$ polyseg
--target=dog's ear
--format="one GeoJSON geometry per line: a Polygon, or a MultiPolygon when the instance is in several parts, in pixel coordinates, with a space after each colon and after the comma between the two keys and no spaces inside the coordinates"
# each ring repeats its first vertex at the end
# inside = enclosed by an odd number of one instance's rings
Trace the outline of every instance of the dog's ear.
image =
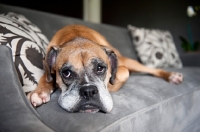
{"type": "Polygon", "coordinates": [[[48,82],[52,82],[53,79],[52,74],[55,74],[55,72],[54,68],[57,56],[60,50],[58,47],[51,47],[49,51],[46,56],[45,61],[44,59],[43,63],[47,77],[46,80],[48,82]]]}
{"type": "Polygon", "coordinates": [[[105,47],[103,46],[104,51],[105,51],[108,56],[110,62],[111,68],[111,76],[109,81],[111,85],[112,84],[113,85],[115,80],[118,66],[118,62],[117,55],[114,53],[115,52],[107,47],[105,47]]]}

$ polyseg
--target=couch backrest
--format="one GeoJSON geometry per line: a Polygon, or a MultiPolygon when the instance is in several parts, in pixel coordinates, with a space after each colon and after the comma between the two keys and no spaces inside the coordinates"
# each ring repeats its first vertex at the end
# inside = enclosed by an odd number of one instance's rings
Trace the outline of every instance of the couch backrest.
{"type": "Polygon", "coordinates": [[[19,13],[23,15],[28,18],[31,22],[38,26],[47,37],[50,40],[55,33],[57,31],[61,28],[67,25],[72,24],[81,24],[89,27],[99,32],[107,39],[109,43],[119,50],[122,54],[128,57],[135,59],[137,59],[134,48],[132,44],[131,39],[129,32],[126,28],[117,27],[109,25],[103,24],[96,24],[88,22],[78,19],[62,16],[54,14],[47,13],[24,8],[11,6],[2,4],[0,4],[0,13],[13,12],[19,13]]]}

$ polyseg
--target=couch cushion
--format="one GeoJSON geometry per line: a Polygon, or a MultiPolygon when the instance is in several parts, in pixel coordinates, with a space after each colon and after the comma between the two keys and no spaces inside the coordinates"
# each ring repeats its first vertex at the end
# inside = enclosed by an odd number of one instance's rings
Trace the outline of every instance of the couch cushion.
{"type": "Polygon", "coordinates": [[[10,13],[1,14],[0,17],[0,43],[1,45],[5,45],[11,48],[12,50],[13,58],[17,72],[22,85],[25,92],[27,92],[31,91],[35,89],[39,80],[43,73],[43,65],[42,61],[45,55],[45,49],[48,43],[48,41],[46,37],[42,34],[41,30],[22,15],[20,14],[9,12],[10,13]]]}
{"type": "Polygon", "coordinates": [[[169,31],[165,31],[158,29],[151,29],[141,28],[135,27],[131,25],[128,25],[128,29],[129,29],[131,34],[133,43],[136,48],[136,50],[138,54],[138,56],[143,64],[149,67],[154,68],[165,68],[169,67],[180,68],[182,67],[182,63],[180,59],[174,43],[173,38],[170,32],[169,31]]]}
{"type": "MultiPolygon", "coordinates": [[[[41,116],[45,123],[51,126],[55,129],[59,131],[87,132],[100,131],[112,132],[121,131],[137,131],[141,132],[148,131],[152,132],[155,131],[184,131],[187,127],[191,127],[196,120],[200,118],[200,68],[185,68],[183,69],[167,69],[170,71],[175,71],[183,73],[185,78],[182,84],[178,85],[171,84],[159,78],[158,78],[144,74],[132,74],[128,80],[118,92],[111,93],[113,98],[114,103],[114,107],[111,113],[106,114],[102,113],[89,114],[87,113],[69,113],[64,110],[59,106],[57,102],[60,91],[59,89],[51,95],[51,101],[37,108],[37,111],[41,116]]],[[[200,128],[197,124],[193,130],[200,128]]]]}

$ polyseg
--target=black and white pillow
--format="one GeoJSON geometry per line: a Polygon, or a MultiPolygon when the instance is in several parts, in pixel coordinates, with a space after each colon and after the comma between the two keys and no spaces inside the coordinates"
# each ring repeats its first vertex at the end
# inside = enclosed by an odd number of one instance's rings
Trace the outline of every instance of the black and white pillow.
{"type": "Polygon", "coordinates": [[[179,57],[179,55],[175,46],[172,35],[171,34],[169,31],[165,31],[157,29],[152,29],[138,28],[131,25],[128,25],[128,29],[130,30],[132,38],[133,43],[136,49],[138,56],[143,64],[149,67],[154,68],[166,68],[171,67],[176,68],[180,68],[182,67],[182,63],[179,57]]]}
{"type": "Polygon", "coordinates": [[[21,83],[25,93],[33,90],[37,87],[38,82],[44,71],[43,70],[43,65],[42,61],[45,55],[45,53],[46,47],[49,42],[45,36],[44,36],[39,28],[22,15],[16,13],[11,12],[4,14],[0,14],[0,43],[1,45],[5,45],[11,48],[13,56],[13,60],[19,77],[21,83]]]}

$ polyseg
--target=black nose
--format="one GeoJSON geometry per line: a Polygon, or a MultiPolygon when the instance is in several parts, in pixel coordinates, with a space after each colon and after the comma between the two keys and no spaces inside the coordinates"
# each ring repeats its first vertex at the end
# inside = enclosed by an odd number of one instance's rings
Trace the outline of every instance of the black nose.
{"type": "Polygon", "coordinates": [[[90,85],[92,86],[84,86],[80,88],[80,96],[84,97],[85,99],[89,99],[94,97],[96,97],[94,96],[98,94],[98,90],[96,86],[90,85]]]}

